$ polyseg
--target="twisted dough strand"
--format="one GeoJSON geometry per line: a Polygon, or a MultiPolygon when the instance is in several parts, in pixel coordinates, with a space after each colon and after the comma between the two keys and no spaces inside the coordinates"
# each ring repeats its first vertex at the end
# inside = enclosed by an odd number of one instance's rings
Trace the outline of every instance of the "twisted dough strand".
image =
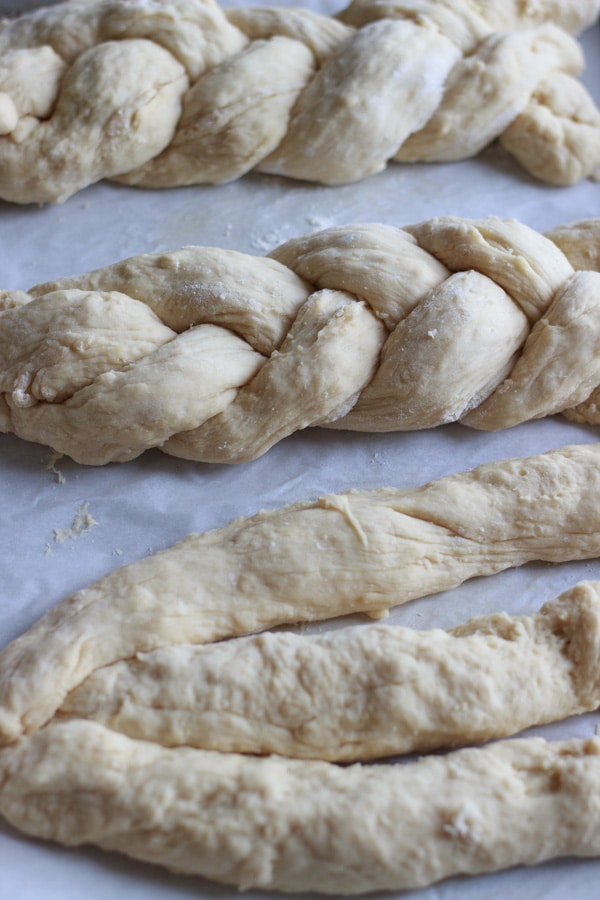
{"type": "Polygon", "coordinates": [[[558,24],[575,33],[598,18],[599,1],[525,4],[449,4],[418,0],[405,4],[355,3],[342,15],[350,24],[300,9],[251,9],[222,11],[210,0],[173,0],[141,3],[134,0],[72,0],[13,20],[0,21],[0,198],[21,203],[63,200],[85,186],[105,177],[151,187],[224,182],[254,169],[331,184],[357,180],[384,168],[388,161],[449,160],[471,157],[500,135],[506,147],[533,175],[556,184],[570,184],[593,173],[600,163],[600,112],[576,77],[584,64],[578,44],[558,24]]]}
{"type": "Polygon", "coordinates": [[[412,430],[458,421],[482,430],[506,428],[529,419],[561,412],[577,420],[597,424],[600,371],[599,251],[600,218],[566,226],[545,237],[515,220],[464,220],[446,216],[403,229],[380,225],[346,226],[291,240],[264,259],[212,248],[189,248],[171,253],[140,256],[82,275],[0,295],[0,429],[42,443],[89,465],[133,458],[152,446],[185,458],[215,462],[239,462],[257,457],[283,437],[309,425],[368,431],[412,430]]]}

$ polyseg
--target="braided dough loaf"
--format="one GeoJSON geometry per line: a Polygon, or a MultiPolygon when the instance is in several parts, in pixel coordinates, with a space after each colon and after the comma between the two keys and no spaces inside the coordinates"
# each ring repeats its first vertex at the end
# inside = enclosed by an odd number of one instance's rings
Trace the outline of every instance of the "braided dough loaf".
{"type": "Polygon", "coordinates": [[[496,138],[536,177],[561,185],[590,176],[600,164],[600,111],[576,77],[584,64],[578,43],[557,25],[576,32],[595,21],[600,10],[600,0],[543,0],[534,4],[495,2],[434,3],[430,0],[412,0],[408,3],[355,2],[337,21],[302,9],[221,9],[210,0],[74,0],[0,23],[0,197],[18,203],[59,201],[105,176],[148,187],[224,182],[254,169],[333,184],[356,180],[383,169],[388,161],[453,160],[471,157],[496,138]]]}
{"type": "Polygon", "coordinates": [[[86,465],[128,460],[153,447],[187,459],[234,463],[257,457],[282,438],[309,425],[364,431],[396,431],[420,429],[455,421],[480,429],[499,429],[562,411],[574,419],[598,425],[598,387],[600,383],[600,219],[587,220],[543,236],[515,220],[466,220],[444,216],[402,230],[381,224],[340,227],[289,241],[264,259],[214,248],[188,248],[172,253],[140,256],[82,275],[42,284],[28,291],[0,292],[0,429],[49,446],[86,465]]]}
{"type": "Polygon", "coordinates": [[[420,631],[384,625],[348,628],[317,637],[278,632],[203,645],[171,645],[100,668],[71,692],[56,715],[91,719],[131,737],[170,746],[184,745],[213,750],[280,755],[297,758],[354,761],[481,742],[512,734],[524,728],[596,709],[600,704],[600,584],[583,583],[543,606],[537,615],[512,618],[504,614],[482,616],[450,631],[420,631]]]}
{"type": "Polygon", "coordinates": [[[487,575],[534,560],[556,562],[600,556],[600,445],[567,448],[533,457],[483,465],[469,473],[447,477],[416,490],[387,490],[326,496],[313,503],[305,503],[235,521],[223,529],[190,536],[176,546],[115,571],[56,605],[31,629],[0,652],[0,744],[9,743],[47,723],[71,691],[96,669],[163,646],[207,643],[284,624],[321,620],[359,611],[375,614],[417,597],[451,588],[474,576],[487,575]]]}

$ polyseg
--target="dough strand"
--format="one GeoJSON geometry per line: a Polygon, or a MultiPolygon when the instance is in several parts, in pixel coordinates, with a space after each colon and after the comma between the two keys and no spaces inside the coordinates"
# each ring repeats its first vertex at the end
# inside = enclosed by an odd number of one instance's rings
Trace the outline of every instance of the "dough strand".
{"type": "Polygon", "coordinates": [[[595,709],[600,705],[600,584],[581,583],[531,616],[488,615],[473,619],[449,632],[438,630],[419,631],[385,624],[347,628],[318,636],[276,632],[205,645],[172,645],[100,668],[70,693],[56,716],[91,719],[131,737],[170,746],[184,745],[213,750],[349,762],[465,745],[508,736],[523,729],[595,709]]]}
{"type": "Polygon", "coordinates": [[[425,758],[407,765],[354,766],[342,768],[328,762],[249,757],[185,748],[167,748],[115,734],[97,723],[76,720],[50,726],[0,753],[0,811],[7,820],[27,834],[75,846],[90,843],[181,872],[249,888],[276,889],[292,892],[315,891],[337,895],[419,887],[452,875],[475,874],[566,856],[600,856],[600,741],[596,739],[546,743],[543,739],[522,739],[425,758]]]}
{"type": "Polygon", "coordinates": [[[541,0],[535,4],[495,2],[434,3],[430,0],[412,0],[407,4],[356,1],[336,19],[301,9],[221,9],[211,0],[172,0],[140,3],[135,0],[73,0],[0,22],[0,198],[17,203],[57,202],[104,177],[151,188],[230,181],[254,169],[332,185],[358,180],[384,169],[389,161],[445,161],[472,157],[497,138],[533,176],[554,184],[571,184],[594,174],[600,163],[600,111],[577,77],[584,65],[581,49],[572,35],[595,22],[600,11],[600,0],[541,0]]]}
{"type": "Polygon", "coordinates": [[[375,432],[415,430],[458,421],[473,428],[496,430],[560,412],[577,421],[600,424],[600,218],[573,223],[545,236],[514,220],[439,217],[403,229],[375,224],[337,227],[288,241],[264,259],[217,248],[186,248],[175,252],[137,256],[82,275],[67,277],[23,291],[0,291],[0,430],[50,446],[81,463],[95,465],[133,459],[149,448],[203,462],[236,463],[256,458],[281,439],[308,426],[375,432]]]}
{"type": "Polygon", "coordinates": [[[492,463],[409,490],[390,489],[334,495],[233,521],[224,528],[188,537],[171,548],[114,571],[56,605],[24,634],[0,651],[0,744],[17,740],[22,733],[34,731],[51,718],[70,692],[98,668],[166,645],[201,644],[260,631],[277,625],[316,621],[362,611],[379,617],[385,610],[415,598],[450,589],[475,576],[488,575],[535,560],[557,563],[600,556],[600,444],[553,451],[537,456],[492,463]]]}
{"type": "MultiPolygon", "coordinates": [[[[232,706],[227,697],[241,691],[232,681],[231,654],[252,697],[261,736],[272,722],[278,749],[300,757],[311,743],[317,756],[343,760],[484,740],[530,725],[596,708],[599,697],[600,583],[580,583],[530,617],[485,616],[445,633],[367,626],[321,638],[274,634],[191,647],[275,625],[363,610],[377,614],[386,606],[536,558],[555,562],[599,554],[600,546],[600,444],[491,464],[414,489],[335,495],[242,520],[120,569],[61,603],[0,654],[0,815],[25,834],[74,846],[90,844],[179,872],[238,886],[339,895],[420,887],[454,875],[481,873],[566,856],[600,856],[600,740],[551,742],[521,738],[403,764],[341,767],[322,759],[263,757],[194,747],[194,728],[180,731],[166,720],[184,709],[200,718],[204,701],[227,731],[228,708],[245,740],[252,739],[252,708],[232,706]],[[152,702],[132,717],[119,680],[149,665],[157,675],[152,702]],[[318,681],[339,703],[319,719],[312,688],[318,681]],[[311,719],[302,725],[301,691],[310,695],[311,719]],[[144,740],[114,731],[130,719],[144,740]],[[269,679],[282,682],[280,700],[269,695],[269,679]],[[206,652],[205,676],[198,678],[197,664],[206,652]],[[385,686],[398,693],[386,706],[385,686]],[[96,713],[110,725],[82,717],[96,713]],[[247,664],[248,649],[259,659],[247,664]]],[[[274,746],[252,744],[243,749],[270,753],[274,746]]]]}

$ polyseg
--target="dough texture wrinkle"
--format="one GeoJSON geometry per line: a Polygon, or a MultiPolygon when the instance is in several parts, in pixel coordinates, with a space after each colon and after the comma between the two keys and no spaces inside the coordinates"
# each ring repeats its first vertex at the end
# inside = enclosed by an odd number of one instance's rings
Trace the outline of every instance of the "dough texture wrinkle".
{"type": "Polygon", "coordinates": [[[17,203],[59,202],[103,177],[146,187],[226,182],[255,169],[327,184],[352,182],[384,169],[389,161],[440,161],[471,157],[497,138],[533,176],[554,184],[570,184],[592,175],[600,164],[600,111],[577,77],[584,63],[575,35],[598,19],[599,0],[545,0],[535,3],[435,3],[430,0],[412,0],[407,4],[358,0],[333,19],[306,9],[222,9],[212,0],[70,0],[0,22],[0,198],[17,203]]]}
{"type": "Polygon", "coordinates": [[[515,220],[439,217],[403,229],[375,224],[337,227],[290,240],[265,258],[214,248],[187,248],[169,253],[137,256],[94,271],[38,285],[28,291],[0,291],[0,430],[46,445],[90,466],[133,459],[151,447],[191,460],[233,464],[257,458],[282,438],[309,426],[377,432],[423,429],[457,421],[477,429],[496,430],[560,412],[577,421],[599,424],[600,344],[600,218],[566,225],[545,236],[515,220]]]}
{"type": "MultiPolygon", "coordinates": [[[[58,604],[24,634],[0,652],[0,744],[11,742],[46,723],[74,689],[99,668],[169,645],[203,644],[256,632],[278,625],[321,620],[356,612],[372,613],[455,586],[472,577],[487,575],[534,560],[556,562],[597,557],[600,553],[600,445],[590,445],[483,465],[471,472],[450,476],[413,490],[386,489],[330,496],[232,522],[223,529],[189,536],[171,548],[116,570],[58,604]]],[[[582,653],[575,670],[595,671],[595,654],[576,641],[565,658],[557,642],[556,678],[563,672],[562,696],[569,696],[569,652],[582,653]]],[[[584,703],[585,688],[573,687],[574,704],[584,703]]],[[[593,611],[585,630],[595,635],[593,611]]],[[[592,687],[589,703],[596,703],[592,687]]]]}

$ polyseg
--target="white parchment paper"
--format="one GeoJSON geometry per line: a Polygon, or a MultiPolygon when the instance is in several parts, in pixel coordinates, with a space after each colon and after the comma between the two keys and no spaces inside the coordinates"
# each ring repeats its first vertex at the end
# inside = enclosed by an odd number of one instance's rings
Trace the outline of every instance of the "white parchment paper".
{"type": "MultiPolygon", "coordinates": [[[[255,462],[235,467],[187,463],[153,451],[126,465],[87,468],[62,458],[51,467],[49,450],[2,434],[0,442],[0,647],[19,635],[55,602],[113,569],[171,544],[188,533],[218,527],[238,516],[335,491],[391,485],[409,487],[492,460],[540,452],[570,443],[597,441],[598,431],[555,418],[525,424],[500,434],[477,433],[457,425],[412,434],[368,435],[310,429],[287,439],[255,462]],[[72,522],[85,509],[97,524],[79,531],[72,522]]],[[[106,184],[92,186],[60,206],[23,208],[0,203],[0,288],[26,288],[41,281],[94,268],[129,255],[198,244],[227,247],[260,255],[292,236],[334,225],[373,221],[402,225],[443,214],[478,217],[490,214],[515,217],[542,231],[564,222],[600,214],[600,184],[589,182],[560,190],[533,181],[500,148],[492,147],[475,160],[447,165],[390,166],[386,172],[354,185],[326,188],[256,174],[226,186],[151,192],[106,184]]],[[[69,850],[27,839],[0,821],[0,898],[114,900],[237,897],[237,892],[195,879],[178,878],[155,868],[91,849],[69,850]]],[[[487,611],[530,612],[582,578],[600,578],[599,561],[556,566],[535,564],[464,584],[461,588],[394,609],[388,621],[418,628],[448,627],[487,611]]],[[[469,900],[506,897],[596,897],[600,862],[568,860],[474,879],[456,879],[420,892],[401,895],[420,900],[469,900]]],[[[583,79],[600,103],[600,28],[595,27],[582,38],[588,66],[583,79]]],[[[598,717],[592,714],[537,731],[551,737],[593,735],[598,717]]],[[[316,0],[308,5],[320,12],[333,12],[340,4],[316,0]]],[[[0,13],[34,4],[0,2],[0,13]]],[[[260,892],[248,892],[249,900],[271,896],[260,892]]]]}

